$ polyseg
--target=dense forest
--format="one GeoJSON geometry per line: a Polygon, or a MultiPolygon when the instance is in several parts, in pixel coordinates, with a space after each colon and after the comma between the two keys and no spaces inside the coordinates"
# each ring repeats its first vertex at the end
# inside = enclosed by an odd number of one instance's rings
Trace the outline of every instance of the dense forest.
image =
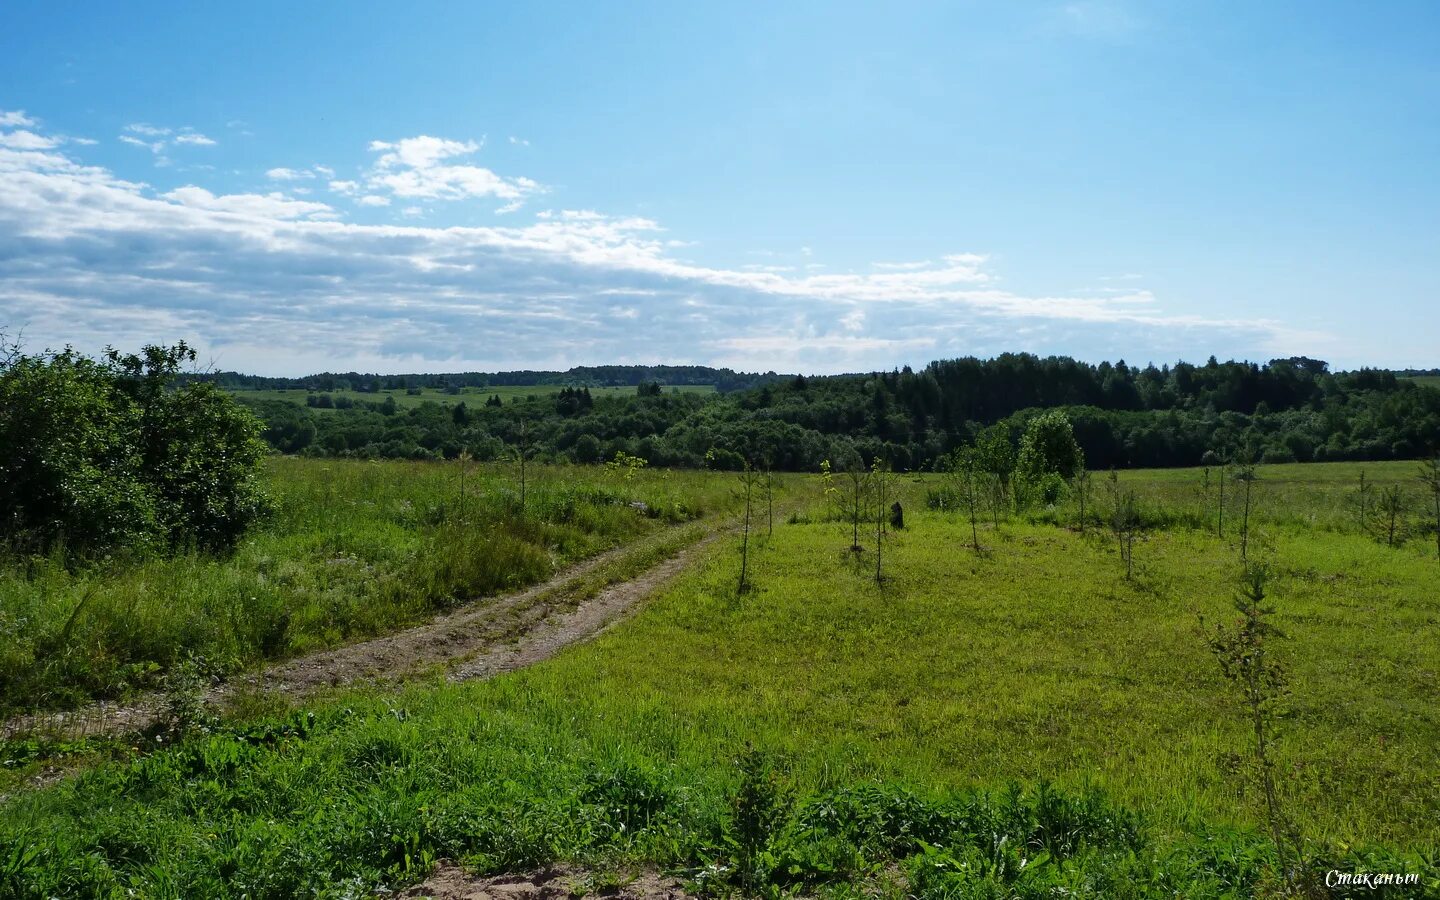
{"type": "MultiPolygon", "coordinates": [[[[1005,354],[992,359],[963,358],[933,362],[922,370],[816,377],[745,376],[727,370],[627,367],[570,370],[628,378],[640,373],[664,374],[670,384],[682,373],[727,372],[736,383],[751,379],[754,386],[713,396],[660,390],[649,381],[634,396],[592,396],[583,388],[472,405],[462,400],[400,408],[393,399],[330,401],[324,387],[328,375],[293,381],[315,385],[306,405],[239,394],[266,422],[265,438],[276,450],[306,454],[365,458],[452,458],[464,452],[484,461],[515,453],[520,449],[539,458],[589,463],[613,458],[619,451],[648,460],[652,465],[739,468],[747,460],[789,470],[815,470],[823,460],[882,458],[901,471],[925,469],[987,427],[998,426],[1015,440],[1033,415],[1052,408],[1064,409],[1091,468],[1192,466],[1216,457],[1244,455],[1264,462],[1412,459],[1440,449],[1440,391],[1384,370],[1331,373],[1327,363],[1303,357],[1273,360],[1266,364],[1215,361],[1201,365],[1127,366],[1123,361],[1093,365],[1063,357],[1005,354]]],[[[462,376],[392,376],[452,383],[462,376]]]]}

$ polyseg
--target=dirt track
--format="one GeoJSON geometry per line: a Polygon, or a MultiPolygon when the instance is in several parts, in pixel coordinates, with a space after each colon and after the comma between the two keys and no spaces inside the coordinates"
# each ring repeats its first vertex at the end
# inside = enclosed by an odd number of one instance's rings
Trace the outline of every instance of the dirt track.
{"type": "MultiPolygon", "coordinates": [[[[666,550],[665,541],[684,540],[687,526],[666,531],[637,544],[614,549],[568,568],[545,582],[511,594],[477,601],[422,624],[389,635],[289,660],[211,688],[206,699],[219,706],[242,691],[258,689],[296,699],[323,689],[361,683],[390,683],[443,668],[452,682],[488,677],[545,660],[565,647],[597,635],[680,572],[702,550],[728,532],[712,529],[639,573],[596,589],[595,579],[605,580],[604,569],[651,549],[666,550]]],[[[0,737],[35,731],[67,736],[127,733],[145,728],[160,715],[164,700],[156,693],[122,705],[99,704],[71,712],[17,717],[0,726],[0,737]]]]}
{"type": "Polygon", "coordinates": [[[685,900],[691,896],[677,879],[665,877],[653,872],[643,872],[626,881],[607,890],[589,891],[584,873],[563,868],[548,868],[526,875],[472,876],[453,863],[442,862],[424,883],[403,890],[394,896],[401,898],[429,898],[433,900],[565,900],[587,894],[621,900],[685,900]]]}

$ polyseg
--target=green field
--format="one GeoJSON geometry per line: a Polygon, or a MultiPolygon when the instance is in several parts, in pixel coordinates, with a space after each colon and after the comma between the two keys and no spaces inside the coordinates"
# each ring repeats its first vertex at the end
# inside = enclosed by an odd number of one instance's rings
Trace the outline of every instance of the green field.
{"type": "MultiPolygon", "coordinates": [[[[488,872],[522,872],[555,860],[574,860],[600,873],[658,864],[719,893],[913,897],[1249,897],[1277,889],[1261,800],[1244,774],[1248,732],[1239,704],[1204,646],[1201,622],[1229,621],[1240,561],[1236,520],[1217,537],[1201,470],[1120,473],[1153,524],[1135,544],[1136,574],[1127,580],[1111,535],[1097,524],[1080,533],[1070,503],[981,525],[982,553],[969,549],[969,520],[927,506],[938,476],[903,476],[898,482],[907,527],[886,539],[883,585],[875,583],[873,547],[858,555],[813,481],[790,494],[798,512],[757,542],[752,560],[756,590],[736,595],[737,547],[725,541],[627,623],[546,663],[486,682],[345,692],[297,713],[247,718],[169,750],[117,757],[55,787],[11,797],[0,825],[0,880],[7,852],[40,846],[13,892],[61,896],[136,890],[143,896],[362,896],[374,885],[411,883],[444,856],[488,872]]],[[[1275,728],[1283,798],[1323,868],[1424,872],[1428,887],[1354,896],[1428,896],[1440,889],[1439,704],[1440,563],[1418,507],[1399,548],[1363,534],[1348,507],[1357,477],[1418,488],[1415,463],[1262,467],[1253,500],[1248,546],[1272,569],[1271,596],[1284,639],[1273,642],[1292,688],[1275,728]]],[[[704,491],[713,504],[735,477],[649,475],[649,490],[704,491]]],[[[357,467],[390,479],[402,470],[357,467]]],[[[438,464],[404,473],[454,471],[438,464]]]]}
{"type": "Polygon", "coordinates": [[[1423,375],[1419,376],[1408,376],[1408,379],[1424,386],[1440,388],[1440,375],[1423,375]]]}
{"type": "Polygon", "coordinates": [[[92,698],[117,698],[138,687],[153,686],[169,665],[197,653],[215,673],[234,672],[267,658],[285,657],[383,632],[465,600],[540,581],[568,563],[730,505],[729,484],[716,474],[644,470],[628,475],[600,467],[529,466],[524,514],[520,509],[518,470],[509,464],[446,464],[270,459],[263,479],[275,509],[266,522],[226,557],[195,553],[109,560],[90,566],[71,566],[61,555],[0,561],[0,714],[71,706],[92,698]],[[646,514],[630,507],[632,500],[646,504],[646,514]]]}
{"type": "MultiPolygon", "coordinates": [[[[423,388],[416,394],[403,389],[368,392],[342,390],[326,392],[301,389],[249,390],[233,390],[233,394],[242,399],[286,401],[304,406],[310,394],[327,394],[333,398],[346,397],[354,401],[383,403],[391,397],[400,408],[412,408],[427,402],[446,404],[465,402],[468,406],[481,405],[490,397],[499,396],[505,403],[517,398],[528,398],[548,396],[560,392],[564,385],[534,385],[526,386],[464,387],[455,395],[441,389],[423,388]]],[[[589,387],[592,397],[633,396],[638,388],[633,386],[589,387]]],[[[674,392],[707,394],[715,392],[713,385],[664,385],[665,393],[674,392]]],[[[323,407],[315,407],[321,411],[331,411],[323,407]]]]}

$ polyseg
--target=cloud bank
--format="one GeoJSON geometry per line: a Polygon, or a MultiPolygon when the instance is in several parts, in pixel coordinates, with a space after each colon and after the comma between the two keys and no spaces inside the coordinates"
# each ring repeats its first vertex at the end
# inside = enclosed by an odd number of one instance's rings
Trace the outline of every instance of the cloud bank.
{"type": "MultiPolygon", "coordinates": [[[[959,253],[921,262],[882,262],[835,273],[806,258],[806,265],[726,268],[692,263],[673,254],[686,245],[653,220],[588,210],[542,209],[527,223],[447,227],[413,224],[429,204],[486,204],[494,213],[514,212],[548,192],[532,178],[501,175],[470,161],[480,144],[425,136],[371,143],[369,167],[356,179],[334,179],[331,167],[276,167],[255,176],[267,188],[251,193],[218,193],[195,183],[162,191],[82,161],[24,112],[0,112],[0,327],[22,328],[31,348],[72,344],[84,350],[189,339],[221,367],[280,374],[343,369],[430,370],[565,367],[578,364],[692,362],[743,368],[832,372],[921,363],[936,357],[1020,350],[1163,360],[1219,345],[1241,352],[1281,352],[1299,338],[1272,321],[1216,320],[1168,312],[1142,288],[1074,296],[1028,296],[1005,290],[983,255],[959,253]],[[308,198],[305,183],[329,185],[329,202],[308,198]]],[[[123,137],[148,148],[204,144],[197,132],[134,124],[123,137]]]]}

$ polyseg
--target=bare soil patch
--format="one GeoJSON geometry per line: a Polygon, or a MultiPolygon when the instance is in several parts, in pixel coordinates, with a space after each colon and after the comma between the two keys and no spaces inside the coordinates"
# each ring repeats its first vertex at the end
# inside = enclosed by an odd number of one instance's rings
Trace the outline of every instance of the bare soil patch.
{"type": "Polygon", "coordinates": [[[422,883],[387,896],[403,898],[432,898],[436,900],[565,900],[585,896],[616,898],[620,900],[679,900],[692,897],[678,880],[652,872],[644,872],[622,881],[619,885],[597,890],[589,887],[591,880],[584,872],[558,867],[547,868],[527,875],[476,876],[468,874],[457,864],[442,861],[431,876],[422,883]]]}

